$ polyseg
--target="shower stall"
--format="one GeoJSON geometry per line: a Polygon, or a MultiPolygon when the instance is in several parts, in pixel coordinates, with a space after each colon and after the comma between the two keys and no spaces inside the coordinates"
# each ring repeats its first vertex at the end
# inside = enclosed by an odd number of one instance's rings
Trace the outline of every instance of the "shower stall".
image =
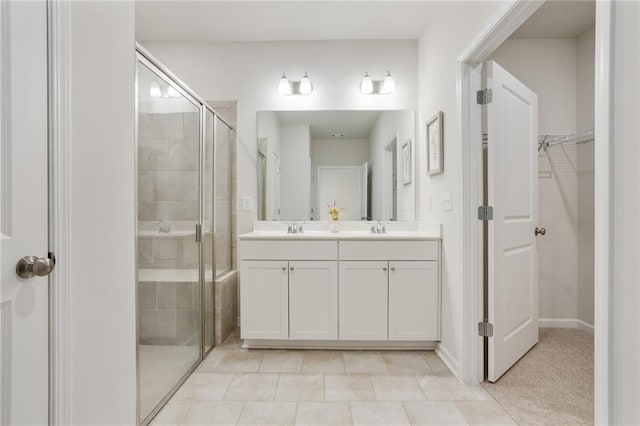
{"type": "MultiPolygon", "coordinates": [[[[137,281],[138,414],[140,423],[148,423],[214,346],[214,288],[216,276],[228,272],[230,265],[230,235],[227,218],[231,215],[227,173],[217,176],[216,152],[227,152],[229,148],[231,127],[206,103],[140,46],[138,46],[136,76],[137,208],[137,281]],[[220,198],[226,202],[216,203],[216,192],[221,192],[220,198]],[[219,215],[223,218],[219,225],[216,220],[219,215]]],[[[221,155],[221,170],[232,167],[221,155]]]]}

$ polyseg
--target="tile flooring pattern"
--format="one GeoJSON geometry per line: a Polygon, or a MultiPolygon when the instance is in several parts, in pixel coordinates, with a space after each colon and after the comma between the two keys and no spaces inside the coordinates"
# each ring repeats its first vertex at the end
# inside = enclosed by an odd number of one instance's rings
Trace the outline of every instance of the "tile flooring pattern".
{"type": "Polygon", "coordinates": [[[215,349],[200,366],[153,421],[154,425],[178,424],[183,425],[466,425],[514,425],[513,420],[495,400],[480,386],[467,386],[455,378],[433,351],[349,351],[291,350],[248,350],[240,348],[238,336],[231,336],[224,345],[215,349]]]}

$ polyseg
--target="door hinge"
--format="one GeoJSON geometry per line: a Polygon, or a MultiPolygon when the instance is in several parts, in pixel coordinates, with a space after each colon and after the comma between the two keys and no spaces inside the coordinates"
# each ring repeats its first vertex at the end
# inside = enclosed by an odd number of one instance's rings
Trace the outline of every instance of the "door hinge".
{"type": "Polygon", "coordinates": [[[202,238],[202,225],[200,224],[196,224],[195,226],[195,230],[196,236],[195,234],[196,241],[197,243],[201,242],[202,238]]]}
{"type": "Polygon", "coordinates": [[[493,207],[491,206],[479,206],[478,209],[478,219],[484,221],[489,221],[493,220],[493,207]]]}
{"type": "Polygon", "coordinates": [[[492,90],[490,89],[484,89],[482,90],[478,90],[477,93],[477,104],[481,105],[485,105],[492,102],[492,90]]]}
{"type": "Polygon", "coordinates": [[[487,321],[483,321],[478,323],[478,332],[479,336],[484,337],[492,337],[493,335],[493,325],[487,321]]]}

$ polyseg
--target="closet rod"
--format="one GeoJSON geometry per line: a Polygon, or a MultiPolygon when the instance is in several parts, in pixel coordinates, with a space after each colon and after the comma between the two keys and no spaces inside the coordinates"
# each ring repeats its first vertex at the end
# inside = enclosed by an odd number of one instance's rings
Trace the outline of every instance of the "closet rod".
{"type": "Polygon", "coordinates": [[[543,147],[550,147],[563,144],[572,142],[578,144],[585,143],[594,140],[594,129],[587,130],[568,135],[539,135],[539,150],[543,147]]]}

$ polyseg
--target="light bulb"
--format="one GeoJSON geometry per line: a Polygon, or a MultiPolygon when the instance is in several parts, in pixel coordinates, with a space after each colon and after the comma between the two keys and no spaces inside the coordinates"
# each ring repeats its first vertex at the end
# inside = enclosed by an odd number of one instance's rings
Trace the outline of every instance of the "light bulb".
{"type": "Polygon", "coordinates": [[[301,95],[308,95],[312,93],[313,89],[312,83],[311,82],[306,72],[300,83],[299,90],[301,95]]]}
{"type": "Polygon", "coordinates": [[[285,74],[283,72],[283,75],[280,80],[278,90],[281,95],[291,95],[291,87],[287,78],[285,74]]]}
{"type": "Polygon", "coordinates": [[[369,94],[373,93],[373,83],[370,76],[366,72],[365,75],[362,80],[360,86],[360,91],[364,94],[369,94]]]}
{"type": "Polygon", "coordinates": [[[388,72],[386,77],[385,77],[382,89],[382,93],[385,94],[389,94],[394,92],[395,90],[395,82],[393,78],[390,73],[391,72],[388,72]]]}
{"type": "Polygon", "coordinates": [[[154,81],[155,82],[151,82],[150,86],[150,90],[149,93],[151,97],[155,97],[158,98],[162,96],[162,93],[160,87],[158,83],[154,81]]]}
{"type": "Polygon", "coordinates": [[[168,97],[173,98],[180,98],[181,96],[181,94],[175,89],[171,86],[169,86],[167,92],[168,97]]]}

